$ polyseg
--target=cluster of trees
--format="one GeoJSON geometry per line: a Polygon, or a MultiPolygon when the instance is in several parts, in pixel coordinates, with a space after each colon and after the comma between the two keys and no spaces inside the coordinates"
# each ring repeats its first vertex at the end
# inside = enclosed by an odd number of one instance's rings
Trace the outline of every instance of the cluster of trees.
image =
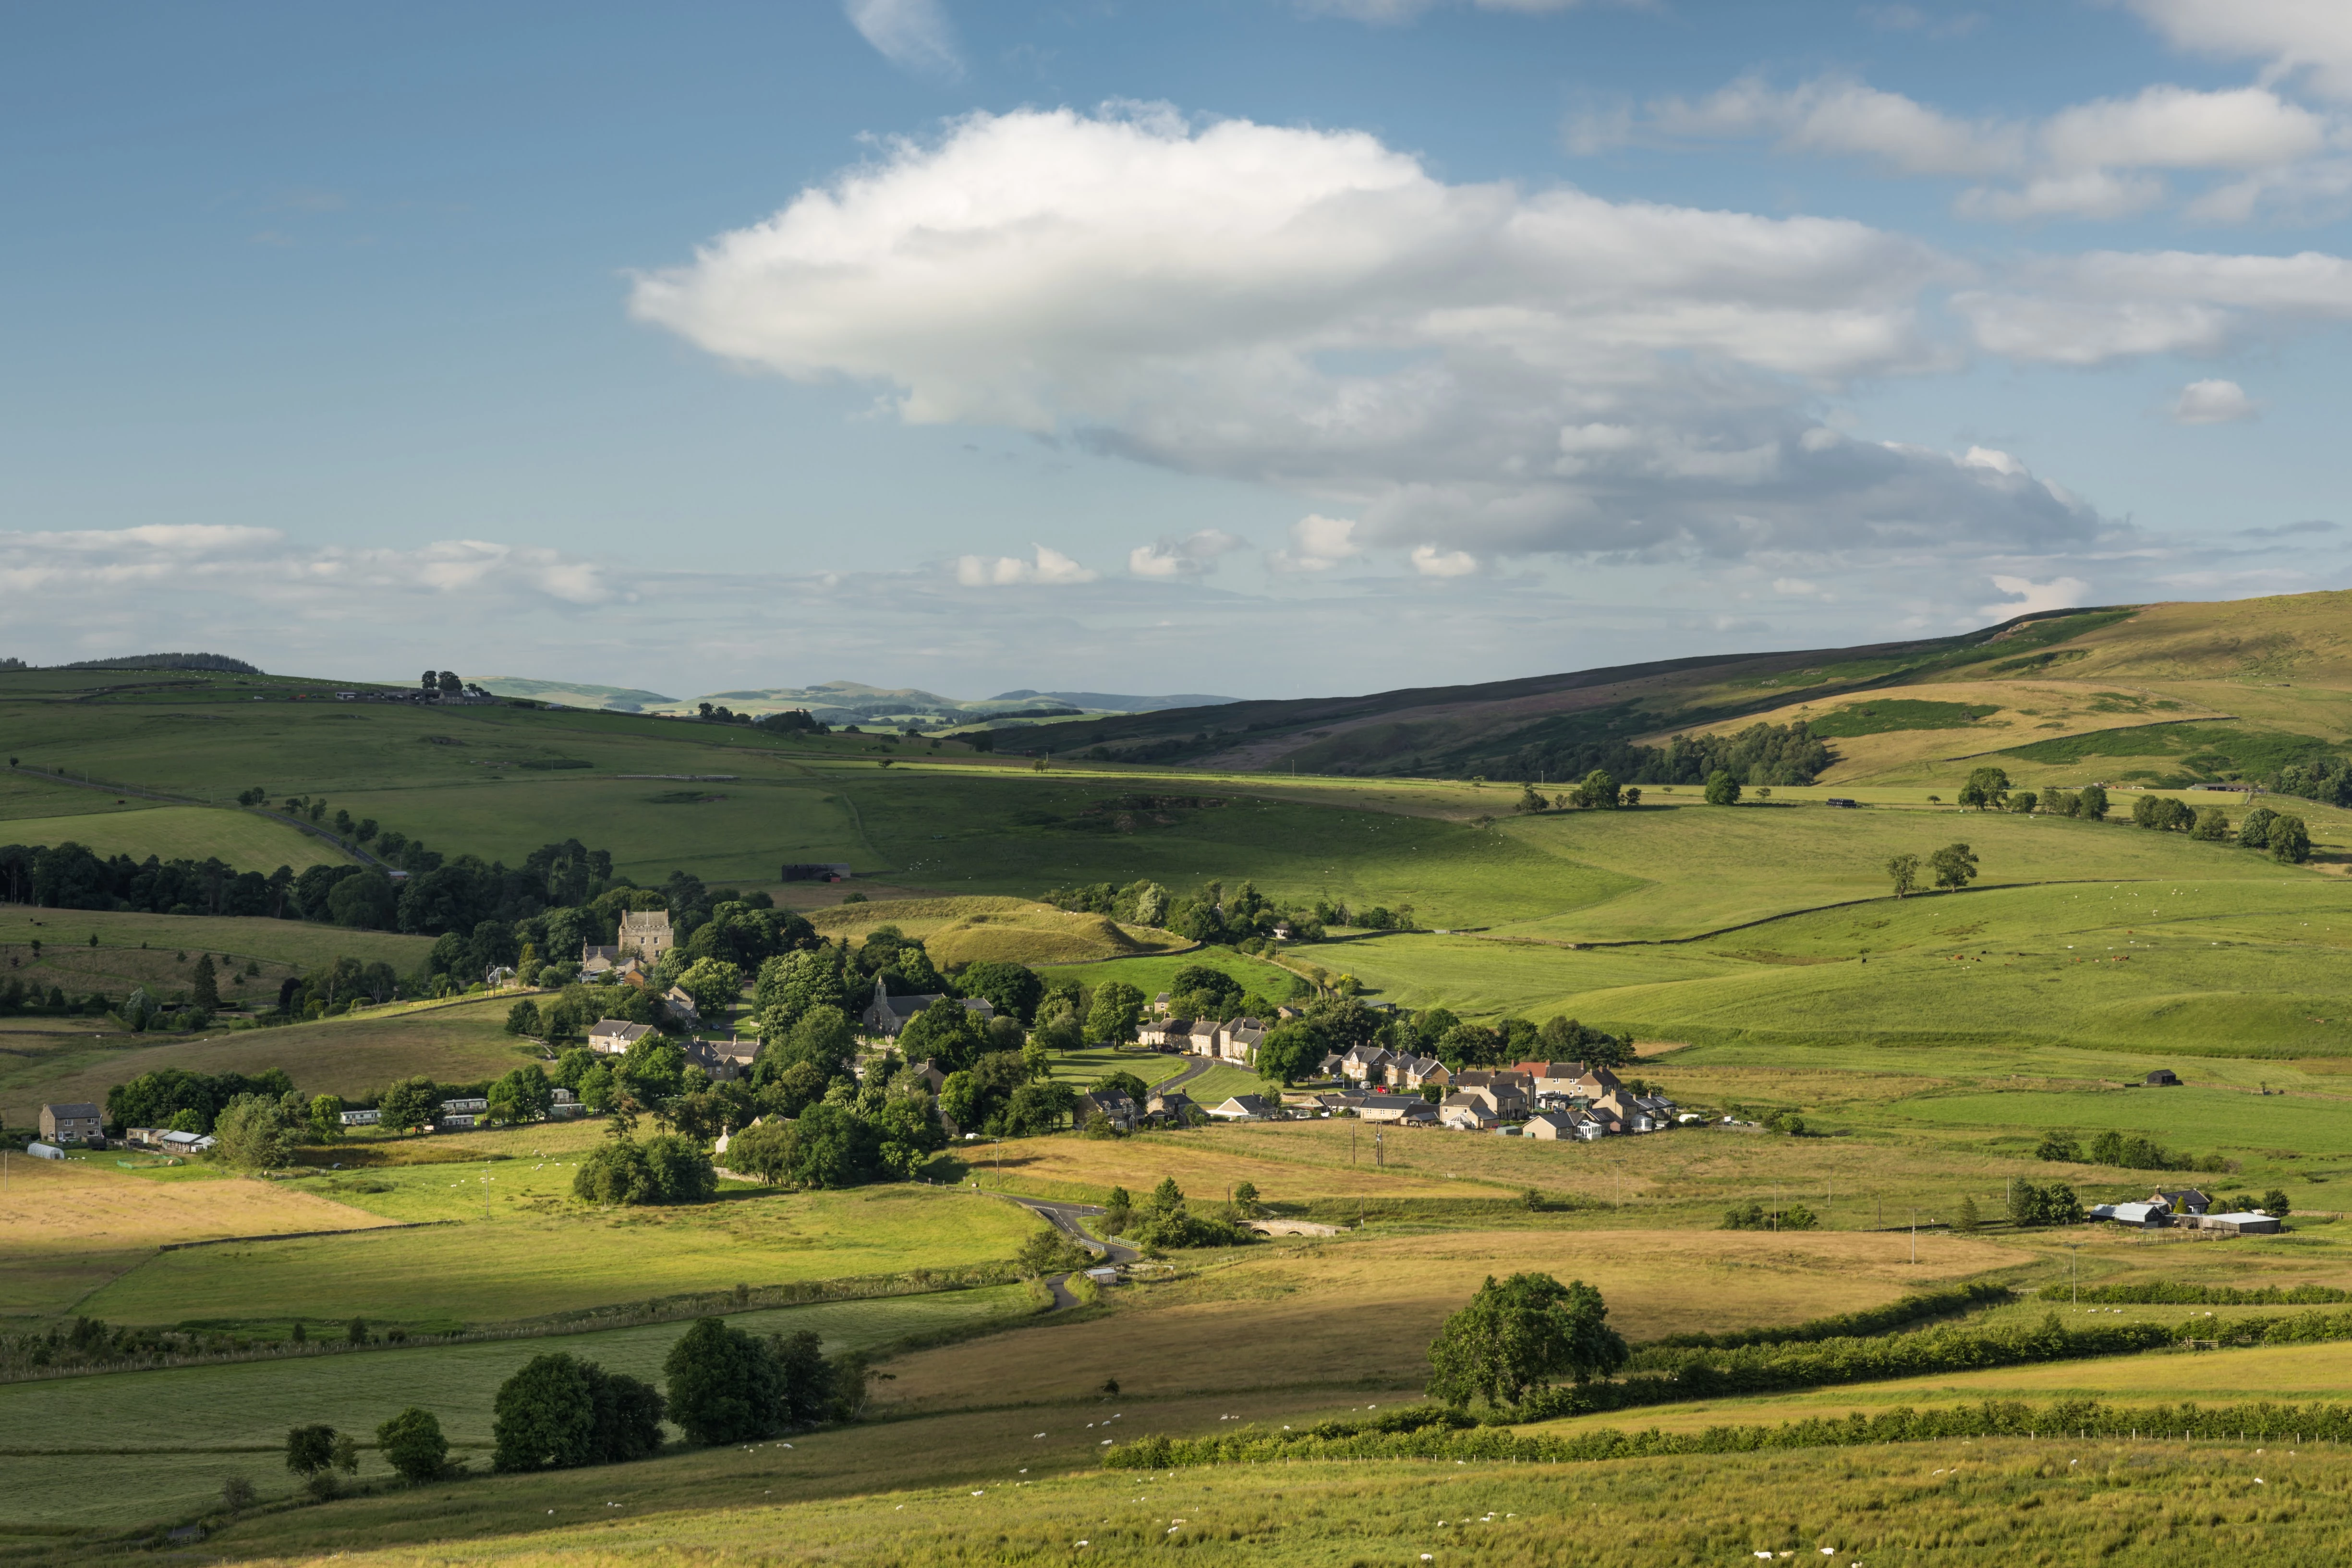
{"type": "Polygon", "coordinates": [[[1497,765],[1507,777],[1588,778],[1597,771],[1616,781],[1644,784],[1700,785],[1718,773],[1748,786],[1809,784],[1834,760],[1829,746],[1802,721],[1790,724],[1754,723],[1732,734],[1675,735],[1663,747],[1638,745],[1620,740],[1569,737],[1519,748],[1497,765]]]}
{"type": "Polygon", "coordinates": [[[1234,1190],[1232,1203],[1214,1212],[1196,1213],[1172,1177],[1164,1177],[1140,1204],[1136,1204],[1124,1187],[1114,1187],[1106,1205],[1104,1223],[1107,1234],[1124,1237],[1149,1252],[1242,1245],[1254,1237],[1241,1221],[1256,1212],[1259,1199],[1254,1184],[1245,1183],[1234,1190]]]}
{"type": "Polygon", "coordinates": [[[1534,814],[1555,809],[1630,809],[1639,807],[1643,795],[1639,786],[1620,784],[1606,770],[1595,768],[1569,791],[1548,798],[1531,783],[1523,783],[1521,795],[1513,809],[1518,813],[1534,814]]]}
{"type": "Polygon", "coordinates": [[[2105,788],[2094,783],[2076,792],[2053,788],[2039,792],[2014,788],[2003,768],[1989,765],[1974,768],[1956,796],[1956,805],[1982,811],[2000,811],[2103,820],[2111,805],[2105,788]]]}
{"type": "MultiPolygon", "coordinates": [[[[726,1157],[730,1170],[771,1184],[797,1188],[842,1188],[884,1178],[908,1179],[946,1146],[946,1132],[938,1114],[946,1091],[935,1101],[927,1079],[892,1058],[873,1065],[862,1085],[842,1076],[823,1089],[821,1098],[801,1103],[790,1115],[773,1114],[731,1135],[726,1157]]],[[[988,1058],[990,1080],[1005,1072],[1001,1053],[988,1058]]],[[[776,1098],[781,1104],[797,1097],[806,1079],[776,1098]]],[[[966,1100],[967,1110],[986,1114],[988,1106],[966,1100]]],[[[954,1083],[961,1075],[949,1075],[960,1096],[970,1094],[967,1086],[954,1083]]]]}
{"type": "Polygon", "coordinates": [[[175,1068],[156,1068],[110,1089],[104,1103],[104,1122],[118,1129],[136,1126],[206,1134],[214,1132],[217,1116],[233,1100],[258,1095],[277,1101],[296,1093],[296,1086],[284,1069],[273,1068],[253,1075],[232,1072],[205,1074],[175,1068]]]}
{"type": "MultiPolygon", "coordinates": [[[[2352,1289],[2315,1284],[2243,1288],[2159,1281],[2081,1286],[2061,1281],[2043,1286],[2039,1293],[2043,1300],[2076,1300],[2104,1304],[2252,1305],[2288,1305],[2339,1304],[2352,1300],[2352,1289]]],[[[2284,1198],[2283,1192],[2272,1195],[2284,1198]]]]}
{"type": "MultiPolygon", "coordinates": [[[[1957,842],[1932,852],[1923,868],[1933,879],[1937,890],[1961,890],[1979,875],[1979,863],[1969,844],[1957,842]]],[[[1918,891],[1923,867],[1919,856],[1906,853],[1893,857],[1884,866],[1898,899],[1918,891]]]]}
{"type": "Polygon", "coordinates": [[[1818,1216],[1805,1205],[1799,1203],[1769,1210],[1760,1202],[1752,1202],[1743,1208],[1736,1206],[1727,1210],[1719,1228],[1728,1230],[1810,1231],[1819,1227],[1818,1216]]]}
{"type": "MultiPolygon", "coordinates": [[[[1230,891],[1221,880],[1210,880],[1191,895],[1173,895],[1155,882],[1139,881],[1122,888],[1107,883],[1046,889],[1040,900],[1066,910],[1104,914],[1121,921],[1160,927],[1196,942],[1240,947],[1254,952],[1275,946],[1276,927],[1287,928],[1294,939],[1319,941],[1328,925],[1348,923],[1345,908],[1325,901],[1305,908],[1289,908],[1266,899],[1247,880],[1230,891]]],[[[1410,924],[1410,906],[1383,911],[1390,927],[1410,924]]]]}
{"type": "Polygon", "coordinates": [[[2320,756],[2283,767],[2269,785],[2277,792],[2338,806],[2352,805],[2352,761],[2333,757],[2320,756]]]}
{"type": "Polygon", "coordinates": [[[712,1159],[698,1143],[677,1133],[660,1133],[641,1142],[626,1137],[612,1139],[598,1146],[578,1167],[572,1182],[573,1195],[585,1202],[609,1206],[708,1201],[716,1192],[717,1179],[712,1159]]]}
{"type": "Polygon", "coordinates": [[[2059,1182],[2043,1184],[2017,1179],[2011,1183],[2007,1200],[2007,1214],[2011,1224],[2021,1229],[2079,1224],[2085,1218],[2085,1212],[2074,1189],[2059,1182]]]}
{"type": "MultiPolygon", "coordinates": [[[[2216,805],[2195,809],[2178,798],[2142,794],[2134,800],[2131,819],[2136,826],[2157,831],[2179,831],[2201,841],[2228,842],[2232,837],[2228,815],[2216,805]]],[[[2235,835],[2242,847],[2266,851],[2280,863],[2299,864],[2308,860],[2313,850],[2307,826],[2301,816],[2278,813],[2266,806],[2257,806],[2248,814],[2235,835]]]]}
{"type": "Polygon", "coordinates": [[[2223,1172],[2230,1169],[2229,1163],[2217,1153],[2200,1158],[2168,1151],[2147,1138],[2110,1129],[2098,1134],[2090,1143],[2087,1160],[2079,1138],[2070,1131],[2053,1130],[2045,1133],[2036,1150],[2036,1157],[2046,1162],[2092,1163],[2131,1170],[2223,1172]]]}

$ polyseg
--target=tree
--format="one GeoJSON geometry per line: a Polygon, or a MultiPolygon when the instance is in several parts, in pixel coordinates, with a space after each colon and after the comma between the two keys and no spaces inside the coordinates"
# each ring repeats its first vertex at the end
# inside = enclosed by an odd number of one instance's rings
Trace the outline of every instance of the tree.
{"type": "Polygon", "coordinates": [[[1256,1048],[1256,1067],[1262,1079],[1287,1086],[1314,1074],[1329,1052],[1321,1036],[1312,1026],[1299,1020],[1289,1020],[1268,1031],[1256,1048]]]}
{"type": "Polygon", "coordinates": [[[2266,1191],[2261,1206],[2265,1213],[2276,1218],[2284,1219],[2289,1216],[2292,1211],[2291,1200],[2284,1189],[2273,1188],[2266,1191]]]}
{"type": "Polygon", "coordinates": [[[663,1363],[670,1417],[693,1443],[704,1446],[767,1437],[780,1429],[779,1416],[784,1402],[783,1378],[773,1356],[760,1341],[712,1316],[698,1320],[675,1342],[663,1363]]]}
{"type": "Polygon", "coordinates": [[[1973,769],[1957,796],[1959,805],[1981,810],[2000,807],[2005,803],[2011,785],[2004,769],[1989,765],[1973,769]]]}
{"type": "Polygon", "coordinates": [[[726,1157],[731,1169],[773,1185],[784,1180],[790,1172],[793,1150],[793,1123],[778,1119],[762,1121],[730,1135],[726,1157]]]}
{"type": "Polygon", "coordinates": [[[2258,806],[2249,812],[2240,826],[2238,840],[2242,847],[2260,849],[2268,848],[2270,830],[2280,815],[2267,806],[2258,806]]]}
{"type": "Polygon", "coordinates": [[[1963,1195],[1953,1223],[1953,1230],[1963,1235],[1969,1235],[1977,1232],[1980,1223],[1980,1215],[1973,1196],[1963,1195]]]}
{"type": "Polygon", "coordinates": [[[675,1133],[664,1133],[646,1141],[643,1151],[655,1191],[662,1201],[673,1203],[706,1201],[715,1194],[717,1178],[711,1159],[692,1141],[675,1133]]]}
{"type": "Polygon", "coordinates": [[[422,1484],[440,1477],[449,1447],[436,1415],[421,1407],[410,1406],[378,1426],[375,1435],[378,1446],[385,1459],[401,1477],[412,1484],[422,1484]]]}
{"type": "Polygon", "coordinates": [[[541,1035],[540,1010],[534,1003],[527,999],[516,1001],[509,1010],[504,1025],[505,1033],[514,1037],[541,1035]]]}
{"type": "Polygon", "coordinates": [[[1892,879],[1895,895],[1899,899],[1906,897],[1918,889],[1919,858],[1913,854],[1904,853],[1891,858],[1885,864],[1885,870],[1892,879]]]}
{"type": "Polygon", "coordinates": [[[249,1479],[242,1475],[227,1477],[222,1483],[221,1491],[224,1509],[233,1514],[253,1506],[257,1500],[257,1489],[249,1479]]]}
{"type": "Polygon", "coordinates": [[[2076,794],[2079,816],[2095,821],[2103,820],[2109,807],[2109,799],[2105,788],[2095,783],[2085,786],[2076,794]]]}
{"type": "Polygon", "coordinates": [[[2035,1152],[2037,1158],[2045,1162],[2063,1163],[2082,1163],[2081,1146],[2071,1132],[2053,1130],[2045,1133],[2035,1152]]]}
{"type": "Polygon", "coordinates": [[[1735,805],[1739,801],[1742,791],[1741,784],[1727,771],[1717,770],[1706,779],[1704,795],[1706,804],[1712,805],[1735,805]]]}
{"type": "Polygon", "coordinates": [[[899,1048],[908,1061],[930,1060],[950,1070],[967,1067],[985,1052],[988,1043],[984,1028],[978,1017],[961,999],[944,994],[908,1022],[899,1036],[899,1048]]]}
{"type": "Polygon", "coordinates": [[[1536,814],[1549,810],[1549,804],[1544,795],[1530,782],[1522,784],[1522,794],[1512,808],[1516,812],[1525,814],[1536,814]]]}
{"type": "Polygon", "coordinates": [[[290,1427],[287,1435],[285,1462],[289,1472],[308,1478],[330,1468],[334,1462],[336,1430],[330,1425],[305,1425],[290,1427]]]}
{"type": "Polygon", "coordinates": [[[2026,1228],[2080,1223],[2084,1215],[2078,1197],[2071,1187],[2055,1183],[2043,1185],[2020,1180],[2012,1184],[2008,1207],[2011,1224],[2026,1228]]]}
{"type": "Polygon", "coordinates": [[[875,1131],[849,1107],[822,1102],[809,1106],[793,1124],[791,1163],[786,1172],[786,1183],[799,1187],[842,1188],[857,1185],[872,1179],[879,1154],[879,1140],[875,1131]]]}
{"type": "Polygon", "coordinates": [[[427,1129],[436,1122],[441,1092],[431,1078],[417,1076],[395,1081],[379,1096],[380,1125],[403,1132],[427,1129]]]}
{"type": "Polygon", "coordinates": [[[1605,770],[1596,768],[1588,773],[1572,792],[1572,797],[1578,805],[1589,808],[1615,809],[1621,805],[1621,788],[1616,780],[1605,770]]]}
{"type": "Polygon", "coordinates": [[[203,1014],[209,1016],[219,1009],[220,999],[217,988],[217,972],[209,952],[199,956],[191,973],[190,1004],[203,1014]]]}
{"type": "Polygon", "coordinates": [[[1953,843],[1934,852],[1929,858],[1929,866],[1934,874],[1936,887],[1942,890],[1962,890],[1978,875],[1978,861],[1966,843],[1953,843]]]}
{"type": "Polygon", "coordinates": [[[2271,826],[2267,836],[2269,851],[2274,860],[2284,864],[2301,864],[2309,860],[2312,851],[2311,840],[2305,820],[2296,816],[2280,815],[2271,826]]]}
{"type": "Polygon", "coordinates": [[[629,1139],[615,1139],[600,1144],[576,1170],[572,1184],[573,1194],[583,1201],[604,1205],[630,1205],[654,1202],[660,1196],[659,1187],[641,1145],[629,1139]]]}
{"type": "Polygon", "coordinates": [[[1255,1217],[1261,1205],[1261,1196],[1254,1183],[1243,1181],[1234,1188],[1231,1201],[1235,1211],[1245,1217],[1255,1217]]]}
{"type": "Polygon", "coordinates": [[[692,997],[698,1011],[707,1015],[715,1015],[731,1006],[740,995],[743,985],[742,970],[733,963],[715,958],[703,958],[693,963],[678,978],[677,984],[692,997]]]}
{"type": "Polygon", "coordinates": [[[536,1121],[547,1114],[552,1104],[553,1087],[540,1068],[525,1065],[512,1069],[490,1086],[487,1095],[489,1117],[499,1123],[512,1125],[536,1121]]]}
{"type": "Polygon", "coordinates": [[[213,1155],[224,1163],[241,1171],[261,1171],[279,1168],[288,1163],[299,1135],[297,1118],[279,1098],[242,1093],[232,1100],[215,1120],[213,1136],[217,1140],[213,1155]]]}
{"type": "Polygon", "coordinates": [[[342,1138],[345,1131],[341,1118],[346,1106],[341,1097],[333,1094],[321,1094],[311,1099],[308,1109],[310,1135],[318,1142],[332,1142],[342,1138]]]}
{"type": "Polygon", "coordinates": [[[499,1387],[494,1400],[494,1469],[504,1473],[577,1466],[590,1462],[595,1426],[593,1391],[583,1362],[564,1352],[537,1355],[499,1387]]]}
{"type": "Polygon", "coordinates": [[[988,1000],[999,1016],[1010,1017],[1024,1025],[1034,1020],[1044,995],[1043,981],[1028,967],[1011,962],[982,961],[969,964],[957,978],[957,989],[962,996],[988,1000]]]}
{"type": "Polygon", "coordinates": [[[2228,816],[2220,807],[2209,805],[2197,811],[2190,831],[2190,837],[2202,841],[2216,842],[2226,841],[2230,836],[2230,822],[2228,816]]]}
{"type": "Polygon", "coordinates": [[[1089,1039],[1097,1042],[1123,1041],[1131,1037],[1142,1014],[1146,1000],[1139,989],[1123,981],[1108,981],[1096,988],[1086,1025],[1089,1039]]]}
{"type": "Polygon", "coordinates": [[[1522,1272],[1498,1284],[1490,1275],[1468,1306],[1448,1318],[1427,1352],[1433,1371],[1427,1392],[1458,1409],[1478,1400],[1498,1409],[1521,1404],[1528,1394],[1564,1375],[1580,1384],[1620,1369],[1631,1354],[1622,1338],[1606,1324],[1607,1310],[1599,1291],[1579,1280],[1565,1286],[1548,1274],[1522,1272]]]}

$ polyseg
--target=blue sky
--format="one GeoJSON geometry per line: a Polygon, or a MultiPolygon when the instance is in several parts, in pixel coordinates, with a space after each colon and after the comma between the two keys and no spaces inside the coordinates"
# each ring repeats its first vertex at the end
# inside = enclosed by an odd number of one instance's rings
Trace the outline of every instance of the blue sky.
{"type": "Polygon", "coordinates": [[[2352,9],[2315,0],[2141,0],[1987,5],[1230,0],[1173,5],[813,0],[764,5],[20,6],[0,20],[0,279],[13,305],[0,363],[0,652],[41,660],[199,645],[292,670],[403,679],[426,665],[695,692],[846,678],[977,696],[1013,686],[1295,695],[1483,679],[1736,647],[1822,646],[1945,632],[2032,608],[2344,586],[2341,334],[2352,310],[2352,9]]]}

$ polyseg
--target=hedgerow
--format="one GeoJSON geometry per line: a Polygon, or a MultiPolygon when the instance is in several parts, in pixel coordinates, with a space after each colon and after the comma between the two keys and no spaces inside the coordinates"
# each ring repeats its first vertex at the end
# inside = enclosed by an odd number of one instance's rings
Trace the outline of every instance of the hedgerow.
{"type": "Polygon", "coordinates": [[[1685,1433],[1601,1428],[1563,1436],[1520,1436],[1502,1428],[1467,1426],[1465,1417],[1433,1407],[1397,1412],[1376,1422],[1328,1422],[1294,1433],[1253,1426],[1190,1440],[1153,1436],[1111,1448],[1101,1460],[1105,1468],[1144,1470],[1209,1465],[1292,1460],[1413,1458],[1552,1463],[2000,1436],[2341,1442],[2352,1438],[2352,1405],[2251,1403],[2204,1407],[2192,1403],[2133,1406],[2086,1399],[2042,1403],[1995,1401],[1921,1410],[1903,1407],[1875,1415],[1813,1418],[1780,1424],[1718,1426],[1685,1433]]]}
{"type": "Polygon", "coordinates": [[[1908,1295],[1877,1307],[1806,1321],[1798,1324],[1726,1332],[1675,1335],[1649,1342],[1643,1349],[1731,1350],[1758,1345],[1807,1342],[1874,1334],[1931,1319],[1954,1316],[1982,1308],[2005,1304],[2015,1299],[2015,1292],[2007,1286],[1974,1282],[1908,1295]]]}
{"type": "Polygon", "coordinates": [[[2352,1302],[2352,1289],[2315,1285],[2244,1289],[2159,1281],[2086,1287],[2077,1289],[2063,1283],[2045,1285],[2038,1293],[2041,1299],[2051,1300],[2077,1300],[2096,1304],[2262,1305],[2315,1305],[2352,1302]]]}

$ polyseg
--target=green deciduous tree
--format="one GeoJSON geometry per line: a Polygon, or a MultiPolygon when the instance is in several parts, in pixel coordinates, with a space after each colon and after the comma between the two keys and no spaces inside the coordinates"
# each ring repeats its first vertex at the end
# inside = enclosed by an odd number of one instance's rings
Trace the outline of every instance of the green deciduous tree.
{"type": "Polygon", "coordinates": [[[553,1086],[539,1068],[526,1065],[512,1069],[491,1085],[486,1096],[489,1118],[502,1124],[514,1125],[535,1121],[546,1116],[552,1104],[553,1086]]]}
{"type": "Polygon", "coordinates": [[[436,1415],[421,1407],[410,1406],[378,1426],[375,1435],[378,1446],[385,1459],[403,1479],[415,1485],[437,1479],[446,1461],[448,1445],[436,1415]]]}
{"type": "Polygon", "coordinates": [[[328,1469],[333,1465],[336,1436],[336,1430],[329,1425],[303,1425],[289,1428],[286,1442],[285,1461],[287,1468],[294,1474],[309,1477],[328,1469]]]}
{"type": "Polygon", "coordinates": [[[2228,816],[2220,807],[2209,805],[2197,810],[2189,832],[2191,837],[2201,841],[2217,842],[2226,841],[2230,836],[2230,822],[2228,816]]]}
{"type": "Polygon", "coordinates": [[[1742,791],[1742,785],[1730,773],[1718,770],[1708,776],[1705,783],[1704,796],[1706,804],[1712,805],[1732,805],[1738,803],[1742,791]]]}
{"type": "Polygon", "coordinates": [[[1255,1064],[1260,1076],[1268,1082],[1288,1086],[1313,1075],[1329,1051],[1321,1034],[1303,1020],[1289,1020],[1268,1031],[1257,1047],[1255,1064]]]}
{"type": "Polygon", "coordinates": [[[1547,1273],[1521,1273],[1498,1283],[1490,1276],[1467,1307],[1449,1317],[1429,1349],[1431,1395],[1459,1408],[1479,1400],[1497,1409],[1518,1405],[1528,1394],[1564,1376],[1580,1384],[1612,1373],[1623,1365],[1630,1355],[1623,1339],[1606,1323],[1607,1310],[1599,1291],[1579,1280],[1564,1286],[1547,1273]]]}
{"type": "Polygon", "coordinates": [[[2280,815],[2270,826],[2267,837],[2269,852],[2273,859],[2283,864],[2301,864],[2309,860],[2312,851],[2311,839],[2305,821],[2298,816],[2280,815]]]}
{"type": "Polygon", "coordinates": [[[1140,990],[1124,981],[1108,981],[1096,988],[1087,1020],[1088,1039],[1097,1042],[1118,1042],[1130,1039],[1142,1015],[1146,1000],[1140,990]]]}
{"type": "Polygon", "coordinates": [[[1935,885],[1938,889],[1958,890],[1966,888],[1978,873],[1978,860],[1966,843],[1953,843],[1935,851],[1929,858],[1929,868],[1934,874],[1935,885]]]}
{"type": "Polygon", "coordinates": [[[436,1121],[441,1092],[431,1078],[417,1076],[394,1081],[379,1096],[380,1125],[401,1132],[430,1128],[436,1121]]]}
{"type": "Polygon", "coordinates": [[[1904,898],[1917,890],[1919,883],[1920,860],[1916,855],[1906,853],[1896,855],[1886,861],[1885,868],[1892,880],[1895,897],[1904,898]]]}
{"type": "Polygon", "coordinates": [[[236,1096],[214,1121],[215,1158],[235,1169],[249,1171],[278,1169],[288,1163],[308,1115],[308,1107],[298,1096],[279,1097],[248,1094],[236,1096]],[[289,1098],[299,1111],[286,1104],[289,1098]]]}
{"type": "Polygon", "coordinates": [[[341,1097],[333,1094],[323,1094],[311,1098],[308,1109],[308,1131],[313,1141],[332,1142],[344,1137],[345,1130],[341,1118],[346,1105],[341,1097]]]}
{"type": "Polygon", "coordinates": [[[2270,828],[2280,814],[2266,806],[2258,806],[2248,812],[2240,827],[2238,840],[2242,847],[2259,849],[2268,849],[2270,828]]]}
{"type": "Polygon", "coordinates": [[[2103,785],[2094,784],[2085,786],[2076,794],[2077,813],[2081,817],[2095,821],[2104,819],[2109,806],[2109,798],[2103,785]]]}

